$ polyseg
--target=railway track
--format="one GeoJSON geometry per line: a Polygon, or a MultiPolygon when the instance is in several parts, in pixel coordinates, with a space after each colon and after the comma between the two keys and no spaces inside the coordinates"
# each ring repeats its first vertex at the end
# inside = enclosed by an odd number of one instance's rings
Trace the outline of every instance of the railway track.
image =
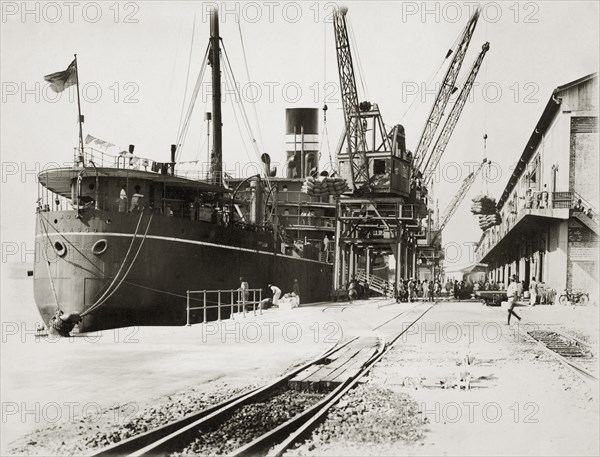
{"type": "Polygon", "coordinates": [[[570,369],[580,377],[587,381],[598,382],[598,376],[595,369],[597,365],[597,360],[594,356],[589,345],[578,339],[557,331],[549,330],[532,330],[527,332],[528,336],[537,342],[539,346],[570,369]]]}
{"type": "MultiPolygon", "coordinates": [[[[387,343],[379,339],[378,344],[373,345],[374,339],[356,337],[338,345],[310,362],[271,382],[266,385],[179,420],[103,448],[91,455],[95,457],[118,456],[170,455],[225,454],[232,456],[261,455],[280,456],[291,446],[306,436],[326,416],[329,409],[348,393],[395,344],[399,338],[436,305],[432,304],[425,309],[416,310],[416,317],[387,343]],[[321,373],[321,380],[304,385],[317,386],[317,389],[294,390],[291,386],[297,386],[304,373],[308,373],[305,379],[314,379],[314,373],[321,373]]],[[[388,324],[389,320],[377,327],[388,324]]]]}

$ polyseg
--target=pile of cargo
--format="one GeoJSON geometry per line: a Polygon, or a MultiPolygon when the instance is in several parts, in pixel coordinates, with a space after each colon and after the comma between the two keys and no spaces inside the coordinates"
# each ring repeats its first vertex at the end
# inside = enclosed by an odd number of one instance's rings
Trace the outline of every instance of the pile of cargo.
{"type": "Polygon", "coordinates": [[[472,199],[471,211],[474,215],[478,215],[478,221],[480,228],[484,231],[496,225],[501,224],[502,219],[496,208],[496,200],[484,195],[479,195],[472,199]]]}
{"type": "Polygon", "coordinates": [[[489,197],[484,195],[480,195],[472,199],[473,202],[471,208],[471,212],[476,215],[492,215],[496,213],[496,203],[495,199],[489,197]]]}
{"type": "Polygon", "coordinates": [[[331,195],[338,196],[350,189],[349,188],[345,179],[341,178],[327,177],[320,177],[316,178],[312,177],[307,177],[301,189],[301,191],[311,196],[322,197],[331,195]]]}
{"type": "Polygon", "coordinates": [[[480,228],[484,231],[496,225],[501,224],[502,220],[500,215],[497,211],[493,214],[486,215],[482,215],[478,216],[480,228]]]}

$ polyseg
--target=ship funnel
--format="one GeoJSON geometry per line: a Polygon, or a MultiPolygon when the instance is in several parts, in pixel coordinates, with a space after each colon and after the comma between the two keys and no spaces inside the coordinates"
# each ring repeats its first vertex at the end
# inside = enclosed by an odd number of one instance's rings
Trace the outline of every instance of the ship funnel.
{"type": "Polygon", "coordinates": [[[177,145],[173,144],[171,146],[171,161],[172,166],[171,168],[173,176],[175,173],[176,153],[177,149],[177,145]]]}
{"type": "Polygon", "coordinates": [[[128,152],[129,150],[129,153],[133,154],[135,147],[135,145],[130,144],[129,147],[128,152]]]}
{"type": "Polygon", "coordinates": [[[319,131],[318,128],[318,108],[291,108],[286,110],[286,153],[287,157],[286,174],[286,178],[305,178],[305,177],[318,174],[319,131]]]}
{"type": "Polygon", "coordinates": [[[263,153],[261,156],[262,167],[264,172],[267,177],[271,176],[271,169],[270,167],[271,159],[268,153],[263,153]]]}

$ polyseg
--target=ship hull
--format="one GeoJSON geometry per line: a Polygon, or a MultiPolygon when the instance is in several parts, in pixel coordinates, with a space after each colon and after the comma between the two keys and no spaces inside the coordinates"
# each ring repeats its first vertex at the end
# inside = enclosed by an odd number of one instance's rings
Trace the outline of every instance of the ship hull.
{"type": "MultiPolygon", "coordinates": [[[[64,312],[85,314],[77,329],[82,332],[132,326],[186,325],[186,290],[230,290],[239,287],[239,279],[242,275],[252,288],[263,289],[263,299],[268,291],[268,284],[278,285],[284,293],[291,292],[294,279],[299,281],[301,301],[305,303],[326,300],[330,292],[332,265],[318,261],[287,256],[275,252],[269,238],[272,234],[162,216],[136,213],[122,213],[88,210],[77,220],[74,212],[39,212],[36,233],[36,259],[34,271],[34,295],[37,306],[46,324],[59,308],[64,312]],[[97,254],[105,246],[105,251],[97,254]]],[[[207,321],[219,318],[215,308],[207,311],[207,321]]],[[[229,318],[231,308],[222,308],[220,318],[229,318]]],[[[199,322],[203,317],[203,312],[195,312],[191,322],[199,322]]]]}

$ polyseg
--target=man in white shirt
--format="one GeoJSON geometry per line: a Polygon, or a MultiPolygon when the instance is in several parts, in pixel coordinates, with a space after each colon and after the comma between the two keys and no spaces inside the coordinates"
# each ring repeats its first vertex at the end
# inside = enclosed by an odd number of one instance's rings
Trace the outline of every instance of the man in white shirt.
{"type": "Polygon", "coordinates": [[[509,306],[508,311],[508,325],[510,325],[511,315],[514,315],[520,322],[521,317],[516,314],[513,310],[516,305],[517,298],[518,292],[518,283],[516,275],[513,275],[511,279],[510,284],[507,290],[507,294],[509,306]]]}
{"type": "Polygon", "coordinates": [[[280,297],[282,292],[281,289],[274,285],[268,284],[270,285],[268,285],[271,290],[273,294],[273,304],[274,306],[278,304],[278,300],[280,297]]]}

